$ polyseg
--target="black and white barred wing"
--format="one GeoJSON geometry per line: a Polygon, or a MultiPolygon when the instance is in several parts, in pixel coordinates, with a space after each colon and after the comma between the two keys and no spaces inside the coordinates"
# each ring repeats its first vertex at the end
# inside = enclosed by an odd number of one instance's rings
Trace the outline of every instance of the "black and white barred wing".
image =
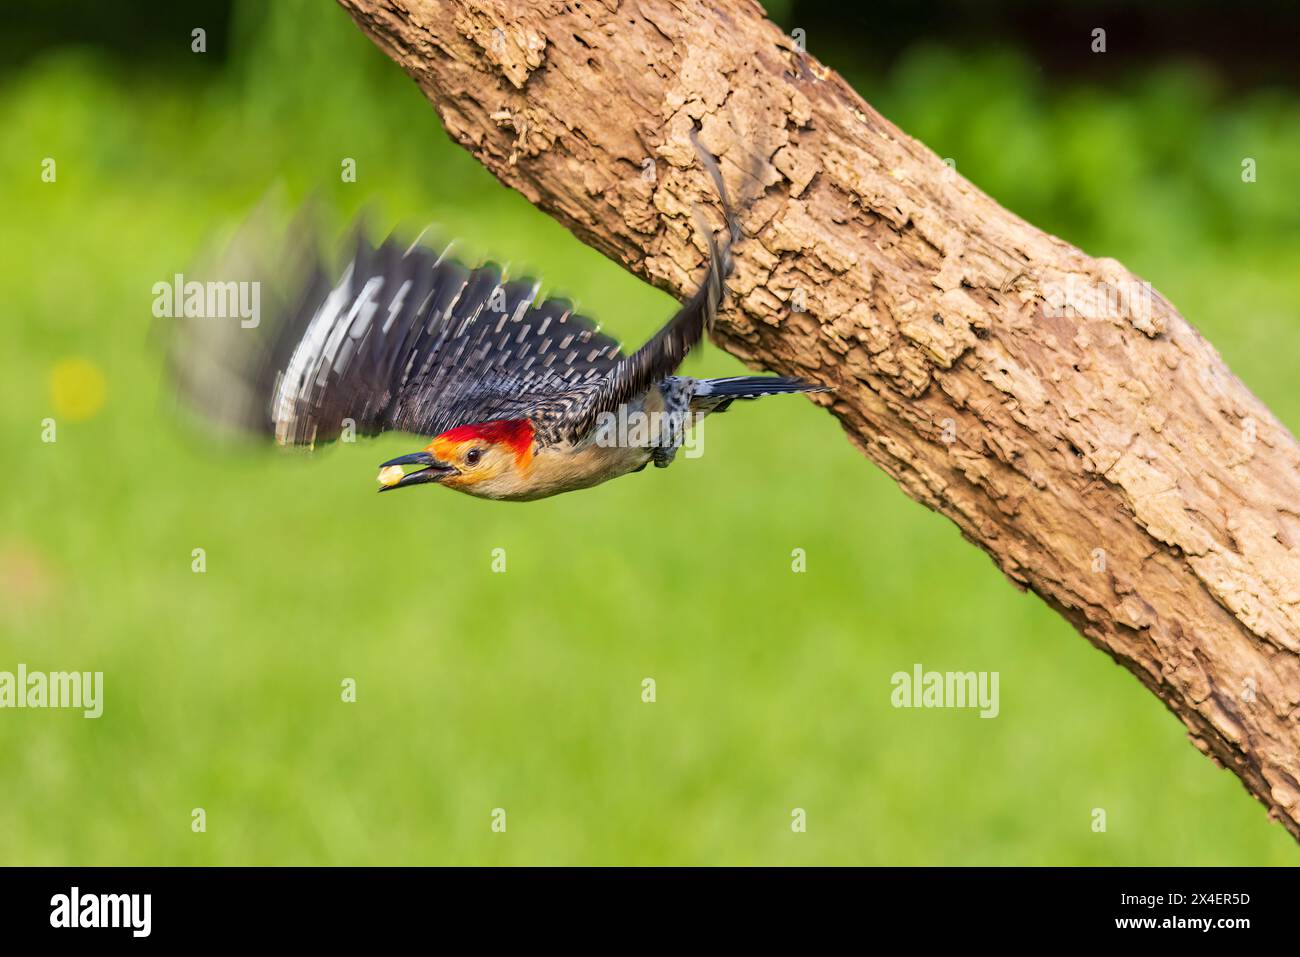
{"type": "Polygon", "coordinates": [[[261,330],[218,327],[210,319],[174,338],[170,366],[183,394],[215,419],[270,433],[282,445],[309,445],[335,440],[349,426],[360,436],[395,430],[430,436],[466,423],[527,416],[534,407],[601,380],[622,359],[617,342],[601,334],[562,299],[534,304],[539,285],[530,280],[504,281],[498,268],[488,265],[473,270],[419,245],[404,247],[392,239],[373,249],[358,232],[355,252],[334,283],[314,261],[294,283],[299,294],[273,304],[261,330]]]}

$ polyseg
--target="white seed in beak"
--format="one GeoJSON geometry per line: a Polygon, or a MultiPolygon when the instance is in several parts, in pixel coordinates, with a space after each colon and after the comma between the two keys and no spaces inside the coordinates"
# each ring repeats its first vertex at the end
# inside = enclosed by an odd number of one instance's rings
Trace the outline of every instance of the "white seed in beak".
{"type": "Polygon", "coordinates": [[[382,485],[387,487],[395,485],[404,477],[404,472],[401,466],[393,465],[381,469],[378,475],[378,482],[382,485]]]}

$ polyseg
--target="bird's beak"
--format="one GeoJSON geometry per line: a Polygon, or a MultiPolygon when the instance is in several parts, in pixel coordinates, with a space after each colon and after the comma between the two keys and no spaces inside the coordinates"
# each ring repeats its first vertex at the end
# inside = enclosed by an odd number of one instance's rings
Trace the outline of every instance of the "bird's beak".
{"type": "Polygon", "coordinates": [[[457,472],[454,466],[440,461],[427,451],[421,451],[392,459],[382,464],[379,471],[380,492],[427,483],[436,483],[457,472]],[[414,465],[419,467],[411,472],[405,472],[402,466],[414,465]]]}

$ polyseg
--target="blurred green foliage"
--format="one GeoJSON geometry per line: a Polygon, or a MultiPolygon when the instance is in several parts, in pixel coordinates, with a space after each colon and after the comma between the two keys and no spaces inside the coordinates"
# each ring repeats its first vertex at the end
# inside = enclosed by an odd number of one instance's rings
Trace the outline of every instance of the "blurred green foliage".
{"type": "MultiPolygon", "coordinates": [[[[152,284],[187,268],[197,249],[229,231],[275,186],[293,201],[316,193],[340,220],[371,204],[381,224],[435,222],[471,256],[488,254],[538,272],[631,342],[651,332],[674,305],[583,246],[449,143],[416,87],[328,3],[239,6],[224,65],[157,73],[148,61],[122,65],[88,48],[51,51],[6,77],[0,96],[5,397],[0,413],[8,491],[0,505],[0,667],[105,672],[105,716],[94,722],[68,712],[0,711],[0,864],[327,863],[1287,864],[1296,847],[1231,776],[1196,753],[1161,704],[1030,595],[1019,594],[948,522],[911,502],[849,445],[832,419],[802,400],[768,400],[709,423],[705,457],[525,507],[478,501],[433,489],[376,497],[374,464],[411,448],[401,435],[304,456],[223,454],[177,425],[148,336],[152,284]],[[1001,672],[1001,716],[891,708],[890,675],[912,667],[1001,672]],[[56,444],[40,442],[55,364],[74,356],[94,362],[107,382],[104,408],[86,422],[60,421],[56,444]],[[356,158],[359,182],[340,183],[341,158],[356,158]],[[790,832],[793,807],[807,809],[808,833],[790,832]],[[642,678],[657,679],[657,703],[641,703],[642,678]],[[191,809],[206,809],[207,833],[191,833],[191,809]],[[494,807],[508,810],[508,832],[490,831],[494,807]],[[492,549],[506,549],[507,573],[490,572],[492,549]],[[357,703],[340,701],[342,679],[357,680],[357,703]],[[792,549],[806,549],[807,573],[791,573],[792,549]],[[191,551],[206,549],[207,573],[191,572],[191,551]],[[1092,808],[1107,810],[1108,831],[1092,832],[1092,808]],[[43,158],[57,160],[57,182],[41,181],[43,158]]],[[[1300,421],[1293,366],[1299,352],[1300,124],[1293,98],[1272,92],[1225,96],[1209,75],[1161,66],[1110,86],[1046,88],[1024,57],[1007,51],[976,57],[916,48],[886,74],[847,70],[875,106],[1011,209],[1097,255],[1113,255],[1158,286],[1288,425],[1300,421]],[[1241,182],[1242,157],[1257,159],[1258,183],[1241,182]]],[[[739,364],[710,347],[691,369],[725,375],[739,364]]]]}

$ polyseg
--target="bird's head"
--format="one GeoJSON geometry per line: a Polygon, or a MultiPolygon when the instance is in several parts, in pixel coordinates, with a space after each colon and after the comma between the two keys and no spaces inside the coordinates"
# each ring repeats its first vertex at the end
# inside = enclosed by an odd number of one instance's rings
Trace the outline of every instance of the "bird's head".
{"type": "Polygon", "coordinates": [[[526,476],[533,456],[536,431],[528,419],[509,419],[460,426],[437,435],[422,451],[396,458],[382,464],[379,476],[380,492],[420,484],[435,483],[476,495],[492,498],[504,497],[517,488],[526,476]],[[408,472],[405,467],[415,466],[408,472]]]}

